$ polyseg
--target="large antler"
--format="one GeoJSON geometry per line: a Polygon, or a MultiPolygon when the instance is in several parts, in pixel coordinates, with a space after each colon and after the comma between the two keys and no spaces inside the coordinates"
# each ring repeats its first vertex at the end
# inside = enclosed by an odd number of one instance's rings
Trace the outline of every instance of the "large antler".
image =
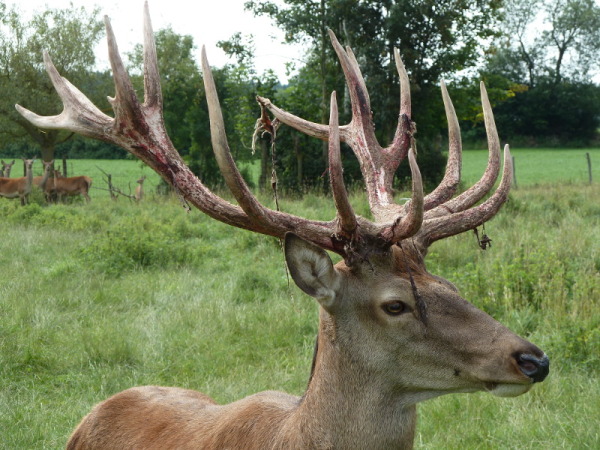
{"type": "MultiPolygon", "coordinates": [[[[384,238],[395,243],[411,235],[424,254],[429,245],[437,240],[475,228],[493,217],[507,198],[512,177],[512,162],[508,146],[505,147],[504,170],[501,184],[493,195],[481,205],[473,206],[490,192],[498,177],[500,165],[500,144],[485,86],[481,83],[481,94],[489,151],[488,164],[482,177],[477,183],[457,197],[453,198],[460,181],[462,147],[458,120],[444,82],[440,83],[448,122],[449,146],[448,159],[444,177],[436,189],[423,198],[415,192],[422,190],[420,176],[414,158],[413,133],[415,128],[411,120],[411,108],[409,79],[397,49],[394,54],[400,79],[400,115],[394,139],[387,148],[382,148],[376,140],[372,121],[369,96],[357,62],[350,48],[343,49],[333,33],[329,31],[330,37],[345,74],[350,93],[352,108],[352,118],[350,123],[339,128],[339,139],[348,144],[358,159],[365,182],[371,210],[377,222],[395,221],[394,231],[388,228],[384,238]],[[399,164],[408,155],[413,179],[413,198],[402,207],[394,204],[392,196],[393,176],[399,164]]],[[[332,142],[338,139],[326,126],[307,121],[277,107],[267,99],[259,97],[258,101],[278,119],[286,124],[311,136],[332,142]]],[[[336,170],[330,160],[331,183],[335,182],[332,170],[336,170]]]]}
{"type": "MultiPolygon", "coordinates": [[[[410,93],[408,79],[397,50],[396,62],[401,81],[401,111],[395,138],[389,147],[383,149],[377,142],[372,121],[369,96],[355,58],[350,49],[344,50],[331,31],[330,36],[343,68],[350,91],[353,112],[350,124],[339,127],[335,92],[332,94],[330,126],[311,123],[296,117],[276,107],[267,99],[259,98],[259,102],[282,121],[312,136],[329,140],[329,158],[331,187],[338,212],[337,218],[329,222],[316,221],[269,209],[261,205],[245,183],[230,153],[220,106],[210,67],[203,48],[202,64],[210,121],[212,144],[221,173],[239,206],[230,203],[213,193],[190,171],[168,137],[162,115],[162,98],[155,46],[147,1],[144,8],[144,103],[140,105],[120,56],[109,19],[105,17],[110,61],[115,81],[115,98],[109,98],[114,111],[114,118],[105,115],[74,86],[59,75],[48,54],[44,52],[44,61],[51,80],[64,105],[63,111],[57,116],[42,117],[16,104],[17,110],[34,125],[46,129],[65,129],[121,146],[142,160],[156,171],[187,201],[213,218],[234,226],[278,237],[291,230],[306,240],[350,258],[357,252],[364,253],[377,247],[384,248],[414,235],[426,245],[435,240],[476,226],[493,216],[506,196],[509,187],[503,182],[497,194],[478,207],[467,209],[482,198],[494,182],[498,172],[497,157],[490,144],[490,167],[476,187],[448,202],[458,184],[460,167],[460,141],[457,120],[444,87],[444,99],[448,113],[450,132],[450,154],[446,176],[440,186],[424,199],[421,177],[416,163],[413,138],[414,126],[410,118],[410,93]],[[343,183],[339,146],[341,140],[350,145],[359,160],[375,221],[366,220],[353,212],[343,183]],[[408,156],[413,182],[411,201],[402,206],[394,204],[392,196],[392,180],[398,165],[408,156]],[[462,225],[457,225],[455,219],[460,216],[462,225]]],[[[493,121],[489,109],[486,113],[486,124],[493,121]]]]}

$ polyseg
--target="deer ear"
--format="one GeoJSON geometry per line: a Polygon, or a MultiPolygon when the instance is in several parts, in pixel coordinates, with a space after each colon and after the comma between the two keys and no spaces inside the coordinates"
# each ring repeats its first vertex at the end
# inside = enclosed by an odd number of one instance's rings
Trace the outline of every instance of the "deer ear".
{"type": "Polygon", "coordinates": [[[336,271],[330,258],[326,251],[315,245],[302,239],[293,233],[288,232],[285,236],[285,254],[287,265],[294,281],[300,289],[309,295],[317,299],[326,310],[330,311],[334,304],[341,285],[341,275],[336,271]]]}

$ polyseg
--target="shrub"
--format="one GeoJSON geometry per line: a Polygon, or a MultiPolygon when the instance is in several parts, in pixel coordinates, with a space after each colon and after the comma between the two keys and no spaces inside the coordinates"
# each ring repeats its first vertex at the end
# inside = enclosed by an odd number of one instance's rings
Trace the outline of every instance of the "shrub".
{"type": "Polygon", "coordinates": [[[92,266],[111,275],[117,275],[125,271],[146,268],[158,268],[170,266],[197,266],[214,250],[208,242],[190,238],[182,239],[170,226],[146,219],[145,223],[142,219],[136,217],[135,221],[121,220],[110,224],[106,232],[81,251],[83,259],[92,266]]]}

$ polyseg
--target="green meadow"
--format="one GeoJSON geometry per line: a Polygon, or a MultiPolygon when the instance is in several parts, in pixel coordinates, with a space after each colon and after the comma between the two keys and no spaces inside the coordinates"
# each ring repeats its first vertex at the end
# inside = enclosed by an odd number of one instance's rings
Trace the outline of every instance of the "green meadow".
{"type": "MultiPolygon", "coordinates": [[[[592,163],[592,177],[600,183],[600,149],[524,149],[511,149],[511,154],[514,160],[515,172],[517,187],[559,183],[588,183],[588,165],[585,153],[589,153],[592,163]]],[[[473,183],[477,180],[487,164],[487,150],[465,150],[463,160],[463,179],[466,184],[473,183]]]]}
{"type": "MultiPolygon", "coordinates": [[[[510,150],[515,163],[517,187],[559,183],[587,183],[589,178],[586,154],[589,153],[592,163],[592,178],[600,183],[600,148],[566,149],[511,149],[510,150]]],[[[94,198],[109,197],[106,173],[111,175],[113,184],[126,194],[133,194],[136,186],[136,180],[144,175],[148,176],[144,185],[148,193],[159,183],[159,176],[142,162],[134,160],[86,160],[67,160],[68,176],[89,175],[93,180],[90,196],[94,198]]],[[[462,178],[464,186],[469,186],[478,180],[487,165],[488,150],[465,150],[463,156],[463,171],[462,178]]],[[[23,176],[22,164],[17,162],[13,168],[12,177],[23,176]]],[[[34,168],[35,175],[42,175],[43,169],[41,163],[35,163],[34,168]]],[[[258,164],[252,164],[251,171],[254,175],[254,182],[258,180],[258,164]]],[[[62,168],[62,162],[58,159],[56,163],[58,168],[62,168]]]]}
{"type": "MultiPolygon", "coordinates": [[[[68,204],[45,205],[39,192],[25,208],[16,200],[0,200],[0,449],[63,449],[70,432],[94,404],[130,386],[155,384],[192,388],[206,393],[219,402],[229,402],[258,391],[275,389],[301,395],[308,379],[317,322],[317,305],[289,281],[278,240],[225,226],[196,211],[186,212],[177,198],[155,194],[158,177],[137,161],[70,160],[70,175],[86,174],[94,178],[90,205],[76,198],[68,204]],[[124,192],[135,189],[135,180],[146,174],[146,200],[136,204],[123,197],[111,202],[99,168],[113,175],[113,182],[124,192]]],[[[427,258],[428,270],[453,282],[467,299],[546,351],[552,361],[549,378],[523,396],[504,400],[484,393],[448,395],[420,404],[416,449],[600,449],[600,149],[572,150],[515,150],[518,186],[498,216],[485,225],[493,247],[483,252],[470,232],[434,243],[427,258]],[[589,186],[585,153],[592,154],[594,183],[589,186]]],[[[328,220],[335,215],[331,198],[311,192],[302,198],[281,198],[281,209],[306,217],[328,220]]],[[[464,187],[479,177],[488,155],[483,151],[464,151],[464,187]]],[[[356,210],[363,215],[369,207],[359,190],[350,195],[356,210]]],[[[270,194],[258,194],[263,204],[274,206],[270,194]]]]}

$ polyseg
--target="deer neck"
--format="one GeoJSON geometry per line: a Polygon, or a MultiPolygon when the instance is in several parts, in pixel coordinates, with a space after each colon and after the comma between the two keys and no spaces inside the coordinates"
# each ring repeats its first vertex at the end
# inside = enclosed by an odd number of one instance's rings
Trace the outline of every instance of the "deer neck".
{"type": "Polygon", "coordinates": [[[27,193],[31,192],[31,189],[33,181],[33,172],[32,167],[28,166],[26,167],[25,192],[27,193]]]}
{"type": "Polygon", "coordinates": [[[409,449],[413,447],[414,433],[416,421],[416,408],[414,404],[404,401],[401,395],[394,389],[379,381],[380,376],[357,365],[347,353],[337,345],[332,320],[325,311],[321,310],[318,349],[313,373],[306,392],[292,420],[300,429],[312,431],[314,442],[327,443],[323,448],[409,449]]]}
{"type": "Polygon", "coordinates": [[[40,182],[40,188],[44,191],[50,174],[50,170],[47,168],[45,168],[44,171],[42,178],[40,182]]]}

